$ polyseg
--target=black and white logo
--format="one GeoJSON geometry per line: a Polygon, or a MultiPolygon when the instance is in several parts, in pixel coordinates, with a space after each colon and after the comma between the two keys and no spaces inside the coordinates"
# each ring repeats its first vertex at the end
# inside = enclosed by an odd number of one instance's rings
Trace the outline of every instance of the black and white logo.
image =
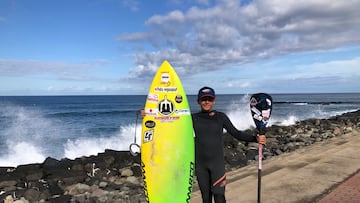
{"type": "Polygon", "coordinates": [[[148,128],[154,128],[156,124],[155,122],[151,120],[147,120],[145,123],[145,126],[148,128]]]}
{"type": "Polygon", "coordinates": [[[176,103],[180,103],[184,100],[183,99],[182,95],[176,95],[175,99],[176,103]]]}
{"type": "Polygon", "coordinates": [[[160,101],[158,104],[158,110],[161,115],[167,116],[173,113],[174,111],[174,106],[173,102],[167,99],[166,95],[165,94],[164,100],[160,101]]]}
{"type": "Polygon", "coordinates": [[[144,143],[149,142],[153,140],[154,132],[154,131],[152,128],[151,130],[145,131],[143,135],[143,141],[144,143]]]}

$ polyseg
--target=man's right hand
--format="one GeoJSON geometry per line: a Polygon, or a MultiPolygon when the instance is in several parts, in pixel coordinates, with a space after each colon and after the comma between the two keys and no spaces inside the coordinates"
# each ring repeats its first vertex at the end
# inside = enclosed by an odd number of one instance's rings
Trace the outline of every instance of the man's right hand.
{"type": "Polygon", "coordinates": [[[140,116],[141,114],[142,118],[144,118],[146,114],[145,115],[145,110],[143,109],[140,110],[140,116]]]}

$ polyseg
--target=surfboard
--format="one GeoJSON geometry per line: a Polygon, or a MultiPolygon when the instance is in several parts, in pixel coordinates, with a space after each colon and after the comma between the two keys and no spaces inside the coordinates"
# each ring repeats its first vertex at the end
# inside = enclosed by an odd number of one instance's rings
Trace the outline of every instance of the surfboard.
{"type": "Polygon", "coordinates": [[[144,186],[144,190],[147,202],[154,203],[178,203],[190,202],[195,167],[194,162],[194,140],[191,114],[186,94],[179,78],[175,71],[168,61],[164,61],[158,69],[154,77],[148,93],[144,110],[145,114],[142,123],[141,146],[141,157],[144,186]]]}

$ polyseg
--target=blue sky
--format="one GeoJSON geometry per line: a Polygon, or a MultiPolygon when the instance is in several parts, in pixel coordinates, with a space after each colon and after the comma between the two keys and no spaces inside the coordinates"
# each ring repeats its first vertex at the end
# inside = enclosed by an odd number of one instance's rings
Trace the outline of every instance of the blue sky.
{"type": "Polygon", "coordinates": [[[206,0],[163,0],[151,1],[129,0],[35,0],[0,0],[0,95],[55,95],[122,94],[147,94],[153,75],[163,60],[168,60],[176,70],[189,94],[195,94],[200,87],[207,85],[216,89],[218,93],[251,93],[263,91],[271,93],[359,92],[360,78],[360,0],[346,1],[326,0],[258,0],[250,1],[220,0],[216,1],[206,0]]]}

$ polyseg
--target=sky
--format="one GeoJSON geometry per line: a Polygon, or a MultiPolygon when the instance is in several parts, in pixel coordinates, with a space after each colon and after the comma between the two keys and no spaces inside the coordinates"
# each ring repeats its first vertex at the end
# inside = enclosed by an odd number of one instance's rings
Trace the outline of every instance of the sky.
{"type": "Polygon", "coordinates": [[[147,94],[152,78],[163,60],[168,60],[179,76],[188,94],[195,94],[203,86],[212,86],[218,94],[245,94],[258,92],[279,93],[329,93],[360,92],[360,0],[286,0],[158,0],[151,1],[141,0],[0,0],[0,95],[118,95],[147,94]]]}

